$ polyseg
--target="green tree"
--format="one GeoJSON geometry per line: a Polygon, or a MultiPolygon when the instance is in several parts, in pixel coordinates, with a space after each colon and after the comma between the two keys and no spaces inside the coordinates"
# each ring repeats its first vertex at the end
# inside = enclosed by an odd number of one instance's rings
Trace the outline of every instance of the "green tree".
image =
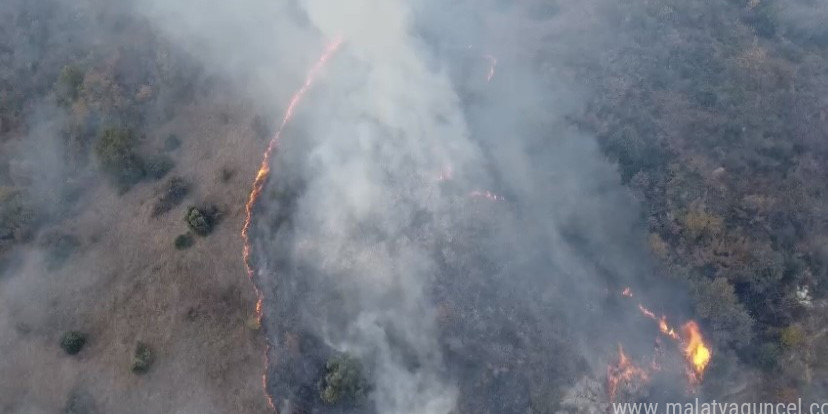
{"type": "Polygon", "coordinates": [[[696,313],[707,320],[713,330],[713,334],[719,342],[742,346],[747,345],[751,340],[753,320],[739,301],[732,286],[727,279],[719,277],[713,280],[703,279],[696,282],[694,288],[694,294],[696,305],[696,313]]]}
{"type": "Polygon", "coordinates": [[[106,128],[100,134],[95,146],[95,151],[102,168],[114,181],[118,188],[124,191],[142,179],[146,173],[143,159],[135,152],[136,141],[131,130],[124,128],[106,128]]]}
{"type": "Polygon", "coordinates": [[[154,362],[154,354],[150,346],[142,342],[138,342],[135,349],[131,367],[132,371],[139,374],[146,373],[150,368],[154,362]]]}
{"type": "Polygon", "coordinates": [[[214,224],[214,215],[195,207],[192,207],[188,209],[185,219],[188,225],[193,231],[199,235],[204,236],[208,235],[212,231],[214,224]]]}
{"type": "Polygon", "coordinates": [[[325,374],[319,384],[320,392],[320,397],[326,404],[333,405],[341,402],[350,403],[358,402],[365,395],[366,387],[360,362],[356,359],[347,355],[337,355],[332,357],[327,361],[325,369],[325,374]]]}
{"type": "Polygon", "coordinates": [[[56,87],[56,94],[59,105],[71,105],[80,95],[82,88],[84,77],[84,71],[76,65],[66,65],[61,70],[56,87]]]}
{"type": "Polygon", "coordinates": [[[78,354],[82,349],[86,342],[86,337],[83,333],[76,331],[71,331],[66,333],[65,333],[61,339],[60,344],[61,347],[67,354],[72,355],[78,354]]]}

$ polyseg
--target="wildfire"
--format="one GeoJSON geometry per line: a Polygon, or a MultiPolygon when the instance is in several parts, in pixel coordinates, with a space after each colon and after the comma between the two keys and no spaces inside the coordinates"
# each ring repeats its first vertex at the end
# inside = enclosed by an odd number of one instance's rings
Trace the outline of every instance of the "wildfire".
{"type": "Polygon", "coordinates": [[[667,336],[675,340],[680,340],[678,335],[673,328],[668,325],[666,318],[666,316],[662,316],[659,320],[659,328],[662,333],[667,336]]]}
{"type": "Polygon", "coordinates": [[[610,365],[607,372],[608,388],[611,401],[615,401],[619,386],[625,384],[630,384],[636,381],[641,382],[645,382],[649,381],[650,376],[648,372],[642,368],[634,364],[623,351],[622,345],[618,344],[618,362],[614,365],[610,365]]]}
{"type": "Polygon", "coordinates": [[[682,328],[685,339],[684,344],[684,352],[687,360],[691,365],[693,371],[691,377],[691,383],[699,383],[702,379],[705,370],[711,359],[711,351],[705,344],[699,328],[695,321],[689,321],[682,328]]]}
{"type": "MultiPolygon", "coordinates": [[[[263,154],[261,164],[254,180],[248,200],[245,206],[246,215],[242,232],[243,244],[243,257],[248,276],[252,278],[255,273],[250,260],[251,252],[249,233],[252,222],[253,210],[263,190],[270,173],[270,162],[272,154],[279,142],[283,129],[292,118],[296,107],[311,87],[316,77],[331,57],[339,48],[343,42],[343,38],[338,38],[327,46],[324,53],[310,69],[303,85],[292,97],[279,128],[268,144],[263,154]]],[[[261,316],[261,294],[257,291],[259,298],[256,307],[257,315],[261,316]]]]}
{"type": "Polygon", "coordinates": [[[638,308],[643,315],[658,322],[660,332],[669,337],[675,340],[680,340],[679,336],[673,328],[669,326],[666,316],[662,315],[659,319],[655,313],[651,311],[642,305],[638,303],[638,308]]]}
{"type": "MultiPolygon", "coordinates": [[[[687,373],[690,384],[694,386],[699,384],[702,380],[704,372],[712,357],[712,351],[704,341],[700,328],[696,322],[692,320],[687,322],[683,325],[680,333],[670,326],[666,316],[657,317],[655,313],[639,303],[638,308],[642,315],[657,322],[660,333],[678,343],[679,349],[687,363],[687,373]]],[[[661,367],[655,355],[651,366],[653,370],[659,370],[661,367]]],[[[626,287],[621,293],[624,297],[633,297],[632,291],[626,287]]],[[[661,353],[660,339],[656,337],[656,352],[661,353]]],[[[611,398],[615,397],[613,388],[611,386],[610,391],[611,398]]],[[[614,381],[611,376],[610,385],[614,381]]]]}
{"type": "MultiPolygon", "coordinates": [[[[311,87],[318,74],[343,43],[343,39],[339,37],[327,46],[323,54],[311,68],[307,74],[305,82],[297,92],[292,96],[279,128],[268,144],[263,154],[261,164],[254,180],[248,200],[245,206],[245,220],[241,234],[243,241],[243,261],[248,276],[256,292],[257,300],[255,307],[257,325],[261,326],[263,299],[263,295],[255,283],[253,266],[251,262],[251,254],[250,231],[254,209],[263,190],[270,173],[270,165],[272,154],[279,142],[283,129],[292,118],[296,107],[311,87]]],[[[267,376],[266,371],[262,378],[262,383],[269,406],[275,411],[275,406],[270,396],[267,392],[267,376]]],[[[268,358],[268,348],[265,352],[265,371],[269,365],[268,358]]]]}

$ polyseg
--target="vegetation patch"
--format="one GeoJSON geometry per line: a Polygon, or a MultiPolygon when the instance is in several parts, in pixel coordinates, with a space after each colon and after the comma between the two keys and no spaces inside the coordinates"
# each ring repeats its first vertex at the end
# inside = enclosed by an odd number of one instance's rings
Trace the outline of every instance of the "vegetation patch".
{"type": "Polygon", "coordinates": [[[151,213],[152,217],[156,217],[169,211],[181,203],[189,192],[190,186],[182,177],[173,177],[168,181],[162,194],[156,203],[151,213]]]}
{"type": "Polygon", "coordinates": [[[185,220],[192,231],[201,236],[206,236],[210,234],[218,220],[219,216],[218,210],[214,207],[200,208],[194,207],[190,207],[186,213],[185,220]]]}
{"type": "Polygon", "coordinates": [[[145,163],[145,168],[147,177],[153,180],[159,180],[164,177],[174,168],[175,164],[172,158],[162,155],[149,158],[145,163]]]}
{"type": "Polygon", "coordinates": [[[163,147],[165,151],[173,151],[181,147],[181,141],[178,136],[174,134],[170,134],[164,141],[164,145],[163,147]]]}
{"type": "Polygon", "coordinates": [[[136,140],[132,131],[126,128],[106,128],[100,134],[95,146],[95,151],[102,169],[110,178],[119,190],[123,192],[127,191],[146,176],[145,162],[136,151],[136,140]]]}
{"type": "Polygon", "coordinates": [[[85,73],[79,66],[70,64],[63,67],[60,73],[56,87],[56,92],[57,100],[60,105],[67,106],[75,102],[80,96],[84,79],[85,73]]]}
{"type": "Polygon", "coordinates": [[[176,249],[180,250],[184,250],[189,248],[194,245],[194,238],[189,234],[181,234],[175,238],[174,243],[176,249]]]}
{"type": "Polygon", "coordinates": [[[73,391],[69,396],[63,410],[63,414],[94,414],[99,412],[93,399],[88,393],[84,392],[73,391]]]}
{"type": "Polygon", "coordinates": [[[78,331],[70,331],[65,333],[61,339],[60,344],[61,348],[69,355],[75,355],[79,353],[82,349],[86,343],[86,335],[78,331]]]}
{"type": "Polygon", "coordinates": [[[34,219],[34,212],[30,205],[26,202],[21,192],[13,187],[0,187],[0,254],[14,243],[24,240],[30,232],[34,219]]]}
{"type": "Polygon", "coordinates": [[[46,254],[46,261],[47,267],[51,270],[60,268],[65,262],[81,245],[80,240],[74,235],[58,232],[46,234],[43,238],[42,244],[45,248],[46,254]]]}
{"type": "Polygon", "coordinates": [[[320,399],[327,404],[332,405],[342,403],[350,404],[357,403],[365,397],[367,388],[362,369],[362,365],[357,359],[347,355],[335,355],[328,360],[326,364],[323,378],[319,381],[320,399]]]}
{"type": "Polygon", "coordinates": [[[154,362],[154,355],[150,346],[142,342],[138,342],[133,356],[131,368],[132,371],[137,374],[142,374],[148,372],[154,362]]]}

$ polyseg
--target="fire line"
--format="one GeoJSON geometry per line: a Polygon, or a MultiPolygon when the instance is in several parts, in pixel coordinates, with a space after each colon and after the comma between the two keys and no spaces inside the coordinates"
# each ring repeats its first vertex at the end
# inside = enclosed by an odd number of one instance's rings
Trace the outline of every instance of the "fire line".
{"type": "MultiPolygon", "coordinates": [[[[255,270],[251,261],[251,252],[250,231],[254,209],[268,179],[271,171],[270,166],[272,155],[280,140],[283,130],[292,118],[297,106],[310,89],[318,75],[330,59],[341,46],[343,42],[342,37],[338,37],[326,47],[325,51],[308,72],[304,83],[296,93],[292,96],[279,128],[269,142],[263,154],[260,167],[253,182],[251,191],[245,207],[245,220],[241,234],[243,241],[243,260],[246,272],[256,293],[257,299],[255,307],[255,315],[258,326],[261,326],[263,295],[254,279],[255,270]]],[[[264,356],[265,372],[262,377],[263,389],[269,405],[272,410],[276,410],[273,400],[267,391],[267,375],[269,343],[264,356]]]]}

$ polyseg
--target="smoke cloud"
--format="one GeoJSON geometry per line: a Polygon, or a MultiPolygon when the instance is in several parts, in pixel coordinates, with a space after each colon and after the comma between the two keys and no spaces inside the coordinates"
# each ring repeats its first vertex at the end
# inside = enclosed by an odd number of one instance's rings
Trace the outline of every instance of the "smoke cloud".
{"type": "Polygon", "coordinates": [[[270,188],[254,221],[254,254],[265,299],[264,324],[272,345],[268,389],[281,413],[318,409],[316,384],[329,356],[342,352],[359,358],[370,378],[369,411],[385,413],[448,413],[458,409],[480,412],[517,412],[547,394],[560,395],[583,375],[600,376],[619,340],[640,351],[652,348],[646,328],[606,304],[612,289],[635,284],[651,272],[636,203],[619,183],[614,167],[603,159],[593,138],[576,131],[564,118],[578,107],[587,88],[571,84],[564,63],[549,63],[549,55],[565,57],[573,52],[563,38],[543,46],[556,33],[591,15],[588,6],[549,11],[530,6],[461,2],[447,6],[427,1],[414,2],[358,0],[334,3],[308,0],[276,10],[261,3],[195,8],[151,2],[150,15],[166,16],[158,22],[182,42],[206,46],[199,56],[208,66],[241,83],[255,81],[258,99],[284,102],[289,78],[299,78],[324,43],[342,37],[345,45],[331,61],[283,135],[274,164],[270,188]]]}
{"type": "MultiPolygon", "coordinates": [[[[195,99],[241,100],[276,124],[321,51],[337,38],[344,41],[298,106],[279,143],[269,181],[253,215],[252,243],[256,282],[264,297],[263,330],[269,345],[265,387],[279,413],[360,412],[389,414],[516,413],[588,412],[608,401],[601,383],[620,343],[632,358],[643,361],[653,352],[654,325],[618,294],[629,286],[640,302],[677,316],[687,312],[687,300],[661,278],[647,250],[646,229],[637,201],[621,183],[616,167],[603,156],[595,139],[569,122],[593,91],[574,68],[600,64],[606,50],[624,41],[604,27],[614,2],[473,1],[397,0],[195,1],[139,0],[124,6],[123,13],[151,24],[160,37],[198,62],[200,77],[189,85],[206,89],[195,99]],[[365,381],[364,398],[345,408],[326,406],[318,397],[328,362],[340,354],[358,359],[365,381]]],[[[104,217],[88,228],[72,229],[90,244],[108,245],[124,263],[108,264],[100,246],[64,271],[93,273],[74,289],[124,284],[105,306],[147,312],[140,297],[159,297],[170,309],[193,298],[157,275],[152,286],[113,278],[110,274],[166,274],[235,271],[237,243],[198,240],[208,248],[178,264],[158,247],[137,258],[132,253],[158,241],[140,231],[145,224],[118,208],[114,196],[96,187],[72,213],[104,217]],[[141,236],[121,245],[105,231],[118,225],[141,236]],[[150,270],[143,261],[160,257],[150,270]]],[[[31,180],[43,206],[61,203],[67,168],[58,161],[64,148],[53,143],[62,113],[48,105],[37,116],[19,160],[8,168],[31,180]],[[32,164],[51,166],[33,173],[32,164]],[[35,139],[50,136],[49,145],[35,139]]],[[[216,389],[208,389],[197,377],[222,368],[204,368],[198,360],[160,368],[176,383],[156,382],[147,393],[171,398],[151,407],[185,407],[182,412],[219,412],[216,389]],[[190,395],[169,396],[176,385],[187,389],[190,395]]],[[[189,157],[175,174],[205,175],[205,164],[229,160],[255,166],[261,161],[235,147],[265,144],[231,130],[223,143],[198,136],[184,144],[189,157]]],[[[13,296],[56,296],[64,285],[16,279],[0,292],[1,313],[15,313],[13,296]]],[[[165,110],[198,111],[192,107],[176,108],[176,96],[163,95],[145,115],[164,125],[154,136],[168,135],[182,124],[206,135],[223,126],[166,121],[165,110]]],[[[121,352],[136,338],[150,337],[175,349],[174,339],[147,321],[134,331],[96,332],[121,352]]],[[[658,393],[650,399],[665,399],[683,391],[683,356],[675,354],[658,393]]],[[[229,188],[200,183],[195,192],[202,200],[222,191],[241,201],[253,177],[241,177],[229,188]]],[[[241,294],[205,291],[211,315],[223,314],[241,294]]],[[[108,392],[107,360],[88,370],[92,391],[108,392]]],[[[149,188],[126,197],[138,207],[156,195],[149,188]]],[[[82,34],[94,46],[117,28],[82,34]]],[[[179,216],[151,222],[156,230],[182,223],[179,216]]],[[[223,324],[211,328],[223,334],[237,326],[215,315],[223,324]]],[[[223,206],[233,222],[243,205],[223,206]]],[[[9,318],[0,318],[1,330],[20,329],[9,318]]],[[[131,395],[134,408],[148,395],[131,395]]],[[[83,183],[98,183],[86,170],[83,183]]],[[[58,309],[80,306],[72,299],[58,309]]],[[[0,351],[18,344],[6,339],[0,351]]],[[[136,85],[148,75],[135,72],[136,85]]],[[[77,321],[52,322],[64,328],[77,321]]],[[[218,232],[236,231],[229,224],[218,232]]],[[[36,49],[20,46],[25,55],[36,49]]],[[[53,394],[65,395],[68,385],[53,394]]]]}

